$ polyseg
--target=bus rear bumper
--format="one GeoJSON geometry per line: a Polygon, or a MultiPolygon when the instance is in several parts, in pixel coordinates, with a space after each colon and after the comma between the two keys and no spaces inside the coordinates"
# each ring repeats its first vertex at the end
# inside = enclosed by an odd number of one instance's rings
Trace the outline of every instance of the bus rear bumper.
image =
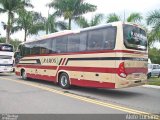
{"type": "Polygon", "coordinates": [[[132,87],[139,86],[143,85],[147,83],[147,80],[132,80],[128,81],[128,80],[124,82],[119,84],[119,85],[115,87],[117,88],[123,88],[132,87]]]}

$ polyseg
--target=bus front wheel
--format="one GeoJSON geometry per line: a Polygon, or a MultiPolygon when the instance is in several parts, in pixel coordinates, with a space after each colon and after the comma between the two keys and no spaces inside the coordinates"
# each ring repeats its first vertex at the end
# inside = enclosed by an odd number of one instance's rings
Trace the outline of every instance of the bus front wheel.
{"type": "Polygon", "coordinates": [[[66,73],[61,73],[59,77],[59,85],[62,87],[60,88],[67,89],[70,87],[70,83],[68,74],[66,73]]]}

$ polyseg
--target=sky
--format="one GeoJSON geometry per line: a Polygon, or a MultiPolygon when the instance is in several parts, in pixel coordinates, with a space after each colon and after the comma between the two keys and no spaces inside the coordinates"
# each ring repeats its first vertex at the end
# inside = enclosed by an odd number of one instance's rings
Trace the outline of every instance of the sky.
{"type": "MultiPolygon", "coordinates": [[[[86,0],[84,1],[97,6],[97,8],[96,12],[88,13],[85,15],[84,16],[89,20],[90,20],[92,16],[96,13],[102,13],[105,15],[107,15],[111,13],[115,13],[121,16],[122,19],[127,18],[127,15],[128,17],[130,13],[134,12],[138,12],[142,14],[143,16],[147,16],[147,14],[151,11],[155,10],[156,9],[160,9],[160,0],[86,0]]],[[[50,9],[47,7],[46,8],[46,4],[52,1],[53,0],[31,0],[31,2],[34,6],[34,11],[41,12],[42,15],[46,17],[47,17],[49,10],[49,13],[53,13],[55,11],[52,9],[48,10],[50,9]]],[[[16,38],[20,40],[23,40],[24,36],[24,32],[22,31],[16,33],[11,36],[12,38],[16,38]]],[[[3,21],[4,22],[8,21],[7,20],[7,16],[4,14],[0,14],[0,23],[3,21]]],[[[0,24],[0,30],[1,36],[5,36],[6,32],[3,29],[2,25],[0,24]]],[[[77,26],[73,24],[72,28],[75,29],[77,29],[77,26]]],[[[29,36],[29,39],[33,37],[31,36],[29,36]]],[[[41,35],[45,33],[40,33],[41,35]]]]}

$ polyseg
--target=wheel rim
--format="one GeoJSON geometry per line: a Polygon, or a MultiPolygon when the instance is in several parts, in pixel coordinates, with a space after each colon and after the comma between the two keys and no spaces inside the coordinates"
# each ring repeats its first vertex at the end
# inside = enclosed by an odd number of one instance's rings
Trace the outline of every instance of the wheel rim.
{"type": "Polygon", "coordinates": [[[61,84],[62,86],[66,86],[68,82],[68,80],[66,76],[62,76],[61,79],[61,84]]]}

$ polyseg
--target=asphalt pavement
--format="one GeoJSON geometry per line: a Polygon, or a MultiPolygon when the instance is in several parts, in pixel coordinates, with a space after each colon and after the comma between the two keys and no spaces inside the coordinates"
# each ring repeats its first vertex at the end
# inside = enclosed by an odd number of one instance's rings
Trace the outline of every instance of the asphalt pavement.
{"type": "Polygon", "coordinates": [[[142,86],[129,88],[117,89],[98,89],[94,88],[74,87],[68,90],[61,89],[59,86],[53,83],[39,80],[23,80],[11,73],[5,74],[1,73],[0,76],[0,113],[27,114],[115,114],[138,113],[156,114],[160,114],[160,89],[148,88],[142,86]]]}

